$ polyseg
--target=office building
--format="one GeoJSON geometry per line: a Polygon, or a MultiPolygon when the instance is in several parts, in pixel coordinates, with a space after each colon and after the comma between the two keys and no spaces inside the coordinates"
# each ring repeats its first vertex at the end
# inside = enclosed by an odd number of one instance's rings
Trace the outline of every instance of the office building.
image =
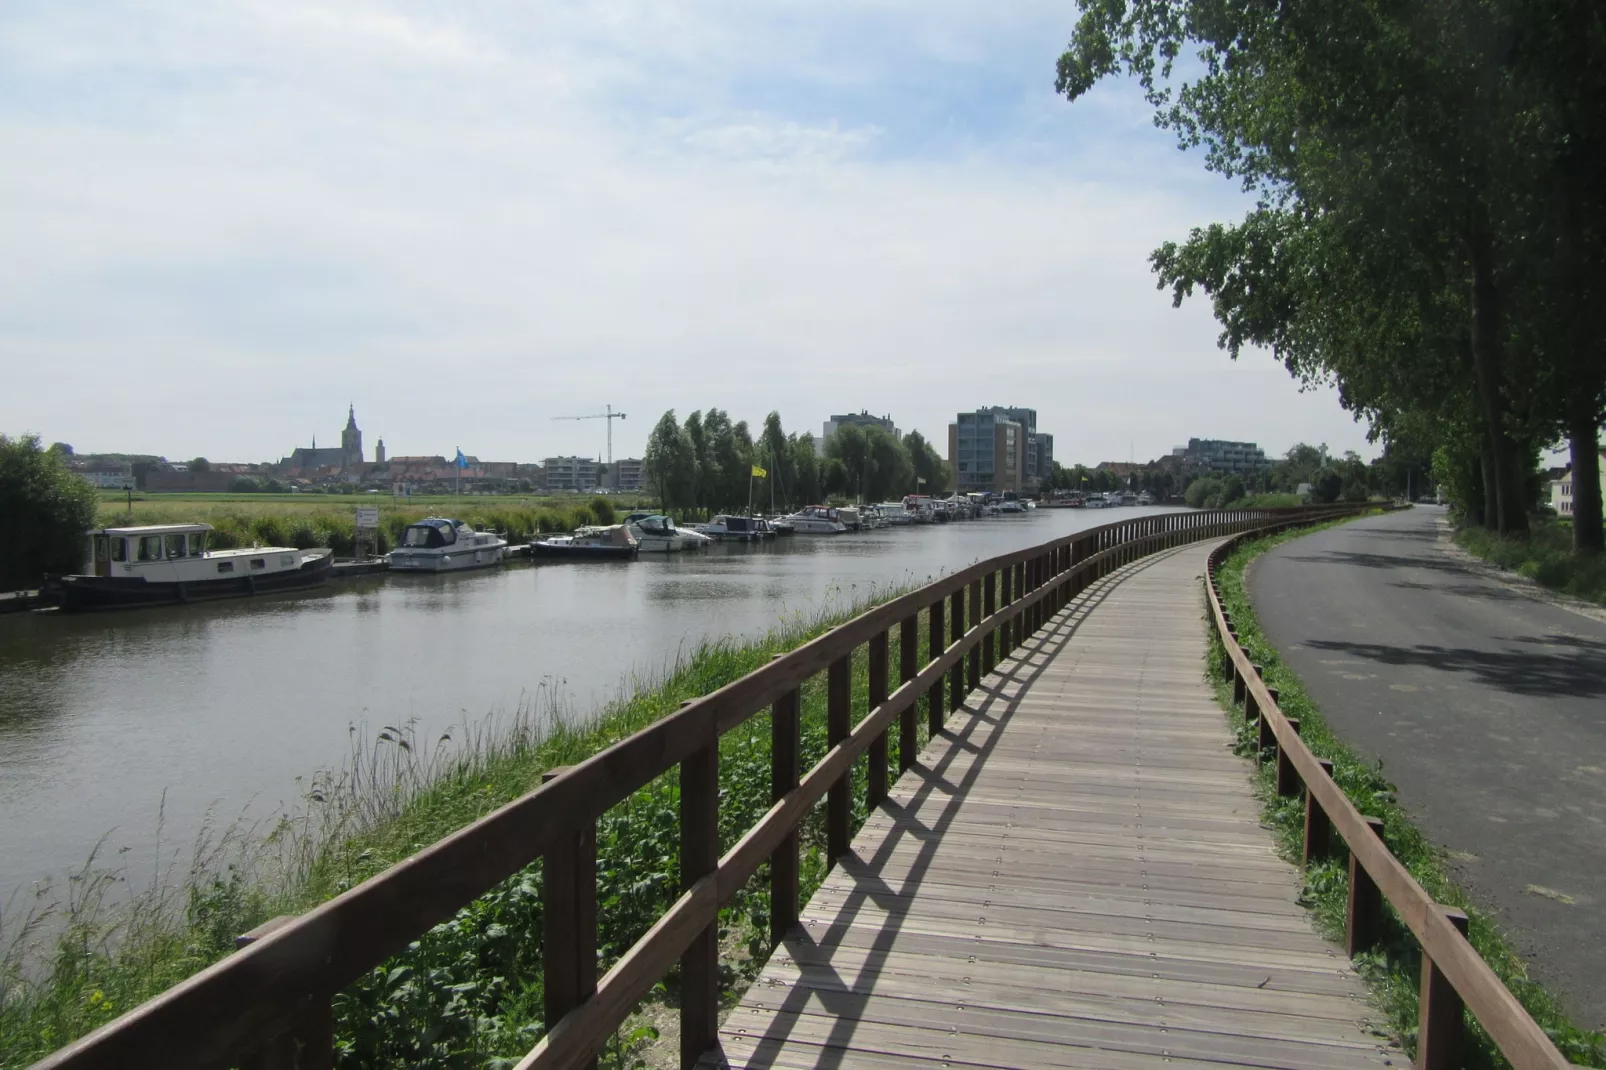
{"type": "Polygon", "coordinates": [[[949,446],[948,457],[959,493],[1021,491],[1025,466],[1027,431],[1019,421],[1008,418],[995,408],[984,408],[976,411],[959,413],[949,427],[949,446]]]}
{"type": "Polygon", "coordinates": [[[1174,448],[1172,452],[1173,456],[1180,457],[1185,467],[1212,473],[1245,475],[1269,469],[1272,463],[1256,443],[1190,438],[1187,446],[1174,448]]]}
{"type": "Polygon", "coordinates": [[[816,441],[816,451],[819,456],[824,456],[826,443],[839,427],[847,426],[870,427],[879,427],[895,439],[901,439],[901,432],[894,424],[890,415],[874,416],[864,411],[858,414],[848,414],[834,415],[825,421],[822,428],[822,434],[816,441]]]}
{"type": "Polygon", "coordinates": [[[597,488],[600,484],[603,465],[595,458],[570,456],[566,457],[549,457],[544,460],[546,487],[548,491],[588,491],[597,488]]]}

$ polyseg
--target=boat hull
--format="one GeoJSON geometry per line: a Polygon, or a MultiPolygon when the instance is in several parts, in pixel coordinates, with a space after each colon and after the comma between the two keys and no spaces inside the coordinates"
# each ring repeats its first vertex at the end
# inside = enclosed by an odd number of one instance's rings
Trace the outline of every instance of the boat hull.
{"type": "Polygon", "coordinates": [[[551,559],[606,560],[628,560],[636,558],[639,549],[635,546],[583,545],[553,545],[538,542],[530,544],[533,557],[551,559]]]}
{"type": "Polygon", "coordinates": [[[422,573],[429,574],[486,568],[501,564],[504,558],[505,546],[466,548],[453,553],[399,556],[393,551],[387,560],[389,571],[401,574],[412,573],[422,573]]]}
{"type": "Polygon", "coordinates": [[[141,577],[107,577],[84,575],[60,577],[47,587],[48,596],[64,611],[71,612],[170,605],[265,595],[316,587],[326,582],[332,573],[333,555],[332,551],[306,560],[297,569],[187,582],[151,582],[141,577]]]}

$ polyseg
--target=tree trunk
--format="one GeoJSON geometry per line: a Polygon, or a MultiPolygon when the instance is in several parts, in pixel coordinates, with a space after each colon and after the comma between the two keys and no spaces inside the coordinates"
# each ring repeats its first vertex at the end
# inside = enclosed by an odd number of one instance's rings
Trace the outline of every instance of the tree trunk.
{"type": "Polygon", "coordinates": [[[1603,519],[1597,420],[1598,416],[1590,398],[1580,396],[1569,403],[1569,429],[1571,449],[1573,492],[1573,548],[1578,553],[1599,553],[1603,548],[1603,519]]]}
{"type": "Polygon", "coordinates": [[[1495,495],[1495,468],[1487,434],[1484,439],[1478,460],[1478,466],[1481,477],[1482,494],[1477,506],[1475,522],[1491,530],[1497,529],[1497,523],[1492,505],[1495,495]]]}
{"type": "Polygon", "coordinates": [[[1503,395],[1504,357],[1501,336],[1500,292],[1494,278],[1493,253],[1486,234],[1476,230],[1469,245],[1469,258],[1472,271],[1472,308],[1471,345],[1479,407],[1489,445],[1485,469],[1486,486],[1493,483],[1493,493],[1485,500],[1486,526],[1503,534],[1526,532],[1528,526],[1518,451],[1504,427],[1505,405],[1503,395]]]}

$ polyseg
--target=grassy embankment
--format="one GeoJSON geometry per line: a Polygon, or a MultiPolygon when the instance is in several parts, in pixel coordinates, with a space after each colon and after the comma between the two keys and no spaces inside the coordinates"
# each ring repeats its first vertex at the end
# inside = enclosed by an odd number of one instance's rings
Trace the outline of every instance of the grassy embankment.
{"type": "MultiPolygon", "coordinates": [[[[1361,812],[1384,820],[1384,839],[1393,853],[1436,901],[1464,909],[1471,918],[1469,940],[1574,1065],[1606,1067],[1606,1038],[1571,1025],[1553,995],[1527,977],[1525,966],[1488,915],[1473,906],[1446,873],[1444,853],[1425,838],[1396,801],[1396,787],[1385,778],[1381,764],[1367,764],[1335,736],[1300,683],[1262,633],[1245,592],[1244,569],[1259,553],[1318,528],[1249,541],[1228,557],[1219,573],[1223,601],[1238,629],[1240,641],[1255,663],[1264,665],[1266,684],[1280,690],[1279,703],[1285,714],[1301,721],[1301,737],[1316,755],[1334,762],[1334,778],[1361,812]]],[[[1420,950],[1398,918],[1389,911],[1380,948],[1356,960],[1394,1031],[1412,1054],[1415,1050],[1420,976],[1420,950]]],[[[1304,899],[1325,937],[1343,940],[1348,890],[1347,862],[1337,858],[1313,865],[1305,873],[1304,899]]],[[[1273,780],[1274,763],[1263,760],[1256,777],[1265,823],[1275,832],[1282,855],[1297,865],[1302,854],[1304,801],[1277,797],[1273,780]]],[[[1239,755],[1253,756],[1258,745],[1258,732],[1233,704],[1231,687],[1213,674],[1219,700],[1230,713],[1239,755]]],[[[1505,1066],[1491,1040],[1469,1015],[1471,1039],[1465,1065],[1469,1067],[1505,1066]]],[[[1212,633],[1211,667],[1221,665],[1226,653],[1212,633]]]]}
{"type": "Polygon", "coordinates": [[[623,496],[532,498],[507,497],[417,498],[398,503],[387,496],[349,495],[161,495],[135,497],[131,511],[125,498],[103,497],[99,518],[101,524],[118,525],[207,522],[215,528],[210,544],[219,548],[257,544],[333,548],[338,557],[353,553],[356,507],[380,508],[380,553],[388,552],[408,524],[429,515],[447,515],[506,535],[512,543],[524,542],[533,536],[570,531],[586,524],[609,523],[637,507],[637,500],[623,496]]]}
{"type": "Polygon", "coordinates": [[[1577,554],[1572,550],[1572,525],[1548,518],[1538,518],[1529,534],[1518,536],[1503,536],[1476,525],[1459,525],[1454,532],[1454,541],[1470,553],[1500,568],[1515,572],[1548,588],[1606,606],[1606,554],[1577,554]]]}
{"type": "MultiPolygon", "coordinates": [[[[544,769],[575,762],[822,633],[851,614],[794,621],[756,640],[705,643],[658,682],[631,681],[625,694],[583,727],[573,727],[556,701],[530,707],[508,722],[486,721],[432,747],[391,726],[369,745],[357,745],[345,771],[313,779],[303,812],[227,850],[204,852],[190,872],[115,909],[105,899],[118,877],[88,872],[69,882],[59,916],[32,930],[14,913],[9,931],[0,924],[0,1068],[22,1067],[231,952],[233,938],[277,914],[304,912],[537,785],[544,769]],[[39,933],[64,929],[46,948],[27,947],[39,933]]],[[[340,1066],[508,1066],[542,1035],[540,862],[501,884],[340,994],[335,1003],[338,1062],[340,1066]]],[[[604,970],[676,899],[678,878],[678,786],[672,770],[606,813],[598,824],[599,950],[604,970]]],[[[761,713],[720,740],[720,850],[725,850],[770,807],[770,717],[761,713]]],[[[722,989],[733,1000],[767,954],[767,866],[721,914],[722,989]]],[[[660,985],[605,1053],[606,1065],[629,1065],[658,1036],[653,1025],[677,999],[673,976],[660,985]]],[[[824,676],[802,689],[803,768],[818,762],[827,749],[824,676]]],[[[825,874],[823,806],[803,827],[803,895],[809,896],[825,874]]],[[[853,664],[855,710],[865,710],[868,670],[862,647],[853,664]]],[[[854,828],[866,817],[861,789],[855,804],[854,828]]],[[[863,757],[854,776],[862,790],[863,757]]],[[[890,664],[898,664],[896,632],[890,664]]]]}

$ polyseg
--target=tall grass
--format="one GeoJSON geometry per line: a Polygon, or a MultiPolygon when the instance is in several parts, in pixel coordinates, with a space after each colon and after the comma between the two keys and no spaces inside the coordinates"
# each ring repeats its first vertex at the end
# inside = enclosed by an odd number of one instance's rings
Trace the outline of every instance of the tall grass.
{"type": "Polygon", "coordinates": [[[1501,568],[1515,572],[1545,587],[1606,605],[1606,555],[1574,553],[1571,526],[1546,518],[1539,518],[1528,534],[1503,536],[1476,525],[1460,525],[1454,532],[1454,540],[1470,553],[1501,568]]]}
{"type": "MultiPolygon", "coordinates": [[[[1418,882],[1438,902],[1464,909],[1469,914],[1471,944],[1574,1065],[1606,1068],[1606,1037],[1573,1026],[1552,994],[1528,977],[1524,964],[1489,915],[1473,905],[1447,874],[1442,852],[1423,835],[1396,800],[1396,787],[1385,778],[1381,762],[1368,764],[1334,734],[1300,681],[1261,631],[1244,587],[1244,571],[1250,561],[1268,549],[1332,524],[1246,541],[1224,561],[1219,576],[1223,604],[1237,626],[1240,643],[1255,663],[1264,666],[1265,682],[1279,691],[1278,705],[1287,715],[1300,721],[1301,738],[1317,756],[1333,761],[1333,778],[1362,813],[1383,819],[1385,843],[1418,882]]],[[[1358,958],[1357,966],[1408,1052],[1415,1052],[1421,952],[1413,937],[1392,911],[1386,911],[1385,934],[1377,949],[1358,958]]],[[[1312,909],[1319,929],[1332,940],[1344,938],[1348,889],[1347,863],[1331,860],[1311,865],[1306,871],[1302,901],[1312,909]]],[[[1282,856],[1298,865],[1303,851],[1304,807],[1300,799],[1283,799],[1274,791],[1272,754],[1262,754],[1256,780],[1265,823],[1275,832],[1282,856]]],[[[1230,687],[1213,674],[1219,700],[1232,718],[1238,754],[1256,756],[1259,730],[1234,705],[1230,687]]],[[[1464,1062],[1470,1068],[1507,1066],[1488,1035],[1468,1015],[1472,1040],[1464,1062]]],[[[1226,653],[1212,628],[1210,665],[1222,665],[1226,653]]]]}
{"type": "MultiPolygon", "coordinates": [[[[0,919],[0,1068],[21,1067],[230,953],[234,937],[278,914],[304,912],[535,787],[546,769],[576,762],[848,619],[863,606],[844,612],[794,618],[755,640],[704,642],[658,677],[627,679],[617,698],[588,720],[567,704],[563,681],[547,681],[509,718],[490,717],[433,740],[419,740],[408,725],[384,725],[371,738],[353,729],[350,755],[342,768],[311,778],[300,809],[267,828],[230,829],[197,845],[194,864],[138,894],[113,902],[124,875],[99,869],[94,858],[57,899],[13,905],[0,919]]],[[[337,1058],[341,1066],[499,1066],[527,1051],[541,1035],[541,865],[537,863],[499,885],[343,991],[335,1001],[337,1058]]],[[[598,824],[599,946],[603,969],[642,935],[678,894],[678,781],[673,772],[645,786],[603,815],[598,824]]],[[[770,807],[769,717],[761,713],[720,739],[720,834],[725,850],[770,807]]],[[[734,999],[767,952],[767,870],[761,870],[722,913],[723,990],[734,999]]],[[[802,689],[803,761],[812,765],[827,751],[824,685],[818,678],[802,689]]],[[[823,812],[816,811],[802,827],[804,895],[811,894],[825,873],[823,812]]],[[[641,1025],[611,1045],[608,1061],[618,1063],[657,1032],[641,1025]]],[[[855,709],[867,707],[867,667],[862,649],[853,665],[855,709]]],[[[672,976],[653,998],[673,1002],[677,983],[672,976]]],[[[854,818],[855,829],[866,816],[861,792],[854,818]]]]}

